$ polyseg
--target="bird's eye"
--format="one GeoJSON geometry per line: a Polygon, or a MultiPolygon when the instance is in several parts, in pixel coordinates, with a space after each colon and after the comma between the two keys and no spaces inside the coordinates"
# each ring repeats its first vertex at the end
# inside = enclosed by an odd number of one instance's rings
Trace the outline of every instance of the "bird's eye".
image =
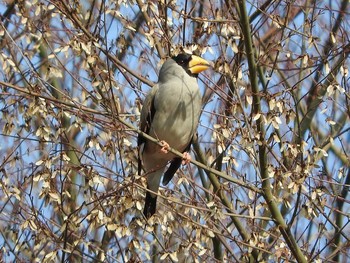
{"type": "Polygon", "coordinates": [[[188,56],[183,54],[181,54],[175,57],[174,58],[174,59],[177,63],[178,64],[182,66],[184,66],[188,63],[191,58],[191,57],[188,56]]]}

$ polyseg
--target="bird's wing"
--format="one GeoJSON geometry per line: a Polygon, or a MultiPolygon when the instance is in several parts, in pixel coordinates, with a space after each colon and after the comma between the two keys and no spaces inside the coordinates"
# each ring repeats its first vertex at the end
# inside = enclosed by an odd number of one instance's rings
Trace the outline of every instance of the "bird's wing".
{"type": "Polygon", "coordinates": [[[162,182],[163,185],[167,185],[169,183],[180,166],[182,162],[182,158],[178,157],[175,157],[171,162],[169,167],[165,173],[164,174],[162,182]]]}
{"type": "MultiPolygon", "coordinates": [[[[166,171],[163,176],[162,184],[165,185],[167,185],[171,180],[176,172],[180,166],[183,160],[181,157],[176,157],[171,161],[170,165],[166,171]]],[[[188,152],[190,149],[193,139],[193,137],[190,141],[190,142],[183,152],[188,152]]]]}
{"type": "MultiPolygon", "coordinates": [[[[143,106],[141,111],[140,122],[140,130],[145,133],[149,134],[150,129],[156,110],[154,104],[154,99],[156,94],[158,90],[158,84],[156,84],[147,95],[144,101],[143,106]]],[[[139,175],[141,175],[142,163],[141,165],[142,144],[144,144],[146,140],[143,136],[139,134],[138,137],[139,154],[138,159],[138,171],[139,175]]]]}
{"type": "MultiPolygon", "coordinates": [[[[158,84],[156,84],[147,95],[144,101],[141,113],[140,120],[140,129],[147,134],[149,134],[150,129],[156,110],[154,104],[154,99],[157,92],[159,88],[158,84]]],[[[139,145],[145,142],[145,140],[140,134],[138,137],[138,145],[139,145]]]]}

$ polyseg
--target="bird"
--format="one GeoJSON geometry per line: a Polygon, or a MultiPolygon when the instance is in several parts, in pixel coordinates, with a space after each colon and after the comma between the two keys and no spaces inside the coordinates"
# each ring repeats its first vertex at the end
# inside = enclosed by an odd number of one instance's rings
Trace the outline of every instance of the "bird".
{"type": "Polygon", "coordinates": [[[202,100],[197,81],[198,74],[210,67],[210,63],[201,57],[183,52],[166,60],[159,71],[158,81],[146,96],[141,110],[140,121],[140,130],[145,133],[160,141],[163,147],[145,139],[142,135],[138,135],[139,157],[139,167],[138,171],[141,175],[142,166],[145,172],[147,180],[147,189],[143,213],[146,218],[150,218],[156,211],[157,194],[162,176],[163,174],[163,185],[167,185],[171,180],[183,161],[189,161],[191,156],[187,153],[190,149],[193,137],[196,133],[202,106],[202,100]],[[183,153],[183,158],[179,157],[168,151],[169,147],[183,153]]]}

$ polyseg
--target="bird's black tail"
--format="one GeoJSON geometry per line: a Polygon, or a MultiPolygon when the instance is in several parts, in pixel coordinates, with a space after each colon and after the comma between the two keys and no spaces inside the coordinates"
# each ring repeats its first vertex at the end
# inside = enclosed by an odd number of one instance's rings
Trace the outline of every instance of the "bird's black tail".
{"type": "Polygon", "coordinates": [[[147,191],[146,194],[144,210],[143,212],[146,218],[148,218],[152,216],[156,211],[156,206],[157,196],[153,197],[152,197],[150,192],[147,191]]]}

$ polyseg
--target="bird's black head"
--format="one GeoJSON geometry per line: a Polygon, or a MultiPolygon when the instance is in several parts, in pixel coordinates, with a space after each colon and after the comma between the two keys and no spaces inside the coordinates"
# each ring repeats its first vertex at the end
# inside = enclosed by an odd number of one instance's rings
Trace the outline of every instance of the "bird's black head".
{"type": "Polygon", "coordinates": [[[191,75],[198,76],[198,74],[193,74],[189,69],[189,62],[191,61],[192,57],[192,55],[187,53],[181,53],[176,56],[173,56],[172,59],[179,65],[185,69],[187,73],[191,75]]]}
{"type": "Polygon", "coordinates": [[[206,69],[210,67],[210,64],[205,60],[197,56],[186,53],[181,53],[176,56],[173,56],[172,59],[179,65],[191,76],[197,77],[199,73],[206,69]]]}

